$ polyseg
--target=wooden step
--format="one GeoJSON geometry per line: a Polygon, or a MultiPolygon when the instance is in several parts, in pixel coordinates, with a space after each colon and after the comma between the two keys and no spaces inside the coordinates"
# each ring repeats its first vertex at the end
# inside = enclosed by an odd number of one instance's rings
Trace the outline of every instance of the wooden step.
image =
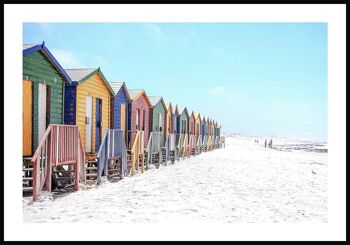
{"type": "Polygon", "coordinates": [[[74,170],[55,170],[51,172],[54,173],[66,173],[71,172],[72,173],[76,171],[74,170]]]}
{"type": "Polygon", "coordinates": [[[23,191],[32,191],[33,189],[33,187],[23,187],[23,191]]]}
{"type": "Polygon", "coordinates": [[[120,175],[118,174],[111,174],[113,175],[108,175],[108,178],[120,177],[120,175]]]}
{"type": "Polygon", "coordinates": [[[86,170],[97,170],[97,167],[85,167],[86,170]]]}
{"type": "Polygon", "coordinates": [[[94,179],[86,179],[85,182],[96,182],[98,180],[94,179]]]}
{"type": "Polygon", "coordinates": [[[76,177],[72,176],[74,177],[70,176],[58,176],[60,177],[55,177],[57,181],[58,180],[69,179],[73,179],[76,177]]]}
{"type": "Polygon", "coordinates": [[[26,180],[33,180],[33,177],[24,177],[21,179],[26,180]]]}
{"type": "Polygon", "coordinates": [[[88,173],[90,174],[86,174],[86,176],[97,176],[97,173],[88,173]]]}
{"type": "Polygon", "coordinates": [[[24,168],[21,170],[26,171],[33,171],[33,168],[24,168]]]}

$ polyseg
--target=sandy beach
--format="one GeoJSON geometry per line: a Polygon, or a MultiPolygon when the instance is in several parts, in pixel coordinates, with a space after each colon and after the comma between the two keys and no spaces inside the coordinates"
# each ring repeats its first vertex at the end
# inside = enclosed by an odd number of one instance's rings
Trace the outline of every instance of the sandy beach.
{"type": "Polygon", "coordinates": [[[253,137],[234,136],[226,138],[226,147],[209,152],[177,162],[173,165],[162,166],[158,169],[152,168],[144,173],[127,178],[115,183],[104,182],[96,188],[87,190],[81,189],[77,192],[73,192],[54,198],[50,193],[43,193],[38,202],[31,202],[29,198],[23,198],[23,222],[134,222],[138,223],[151,222],[178,222],[189,221],[234,223],[295,222],[327,222],[327,145],[313,142],[307,142],[282,140],[274,140],[274,148],[265,148],[262,140],[255,144],[253,137]]]}

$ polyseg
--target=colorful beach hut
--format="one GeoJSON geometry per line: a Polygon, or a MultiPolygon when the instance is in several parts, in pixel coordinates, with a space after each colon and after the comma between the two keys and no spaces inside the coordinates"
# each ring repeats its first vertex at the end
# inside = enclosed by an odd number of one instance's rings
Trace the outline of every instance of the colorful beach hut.
{"type": "Polygon", "coordinates": [[[201,152],[202,141],[201,130],[201,118],[200,113],[196,114],[195,113],[195,118],[196,118],[195,123],[195,127],[196,143],[196,152],[197,154],[201,152]]]}
{"type": "Polygon", "coordinates": [[[80,131],[84,148],[88,158],[94,159],[100,146],[104,133],[111,127],[110,114],[111,108],[110,104],[111,100],[114,96],[113,90],[100,69],[100,68],[81,68],[77,69],[66,69],[66,71],[71,78],[72,82],[65,84],[64,107],[64,124],[77,125],[80,131]]]}
{"type": "Polygon", "coordinates": [[[202,140],[203,140],[206,133],[206,117],[204,114],[201,118],[201,128],[200,132],[201,130],[202,140]]]}
{"type": "Polygon", "coordinates": [[[177,106],[175,105],[173,106],[171,102],[167,103],[166,102],[167,110],[167,120],[166,125],[167,127],[165,139],[166,139],[166,151],[167,149],[166,155],[166,159],[171,161],[173,163],[175,162],[176,156],[176,149],[177,141],[176,126],[177,110],[177,106]]]}
{"type": "Polygon", "coordinates": [[[189,136],[188,138],[189,130],[189,118],[190,116],[188,111],[186,107],[182,107],[178,106],[177,107],[179,114],[177,119],[177,123],[179,132],[179,139],[177,145],[179,150],[178,152],[180,156],[185,157],[189,156],[189,146],[188,148],[189,140],[189,136]]]}
{"type": "Polygon", "coordinates": [[[173,111],[171,102],[167,102],[169,103],[165,103],[166,107],[166,113],[167,111],[166,116],[167,114],[166,118],[166,122],[165,137],[166,139],[167,135],[174,133],[173,132],[173,111]]]}
{"type": "Polygon", "coordinates": [[[129,137],[129,150],[132,146],[136,135],[134,132],[139,131],[144,131],[144,147],[147,147],[147,145],[152,125],[151,109],[152,107],[151,103],[144,89],[129,89],[128,91],[130,96],[131,102],[129,105],[130,110],[129,121],[130,134],[129,137]]]}
{"type": "Polygon", "coordinates": [[[191,155],[195,155],[196,149],[196,143],[195,128],[196,114],[193,110],[190,115],[189,122],[189,135],[188,133],[189,143],[190,151],[191,155]]]}
{"type": "Polygon", "coordinates": [[[23,47],[23,108],[23,145],[22,156],[31,157],[41,141],[49,124],[63,124],[63,99],[64,84],[71,81],[70,77],[47,48],[44,43],[40,44],[24,44],[23,47]]]}
{"type": "Polygon", "coordinates": [[[123,131],[124,133],[125,141],[128,142],[128,118],[129,106],[128,106],[131,101],[129,93],[125,83],[123,82],[110,82],[110,85],[113,90],[114,94],[114,96],[111,100],[111,128],[114,129],[119,129],[123,131]]]}
{"type": "Polygon", "coordinates": [[[178,105],[174,105],[172,108],[173,112],[172,110],[172,126],[173,134],[174,132],[177,136],[180,132],[179,127],[179,122],[178,117],[179,119],[179,114],[178,105]]]}
{"type": "Polygon", "coordinates": [[[177,122],[180,135],[181,134],[189,134],[189,127],[188,125],[190,116],[188,111],[186,107],[182,107],[178,106],[177,108],[179,113],[178,118],[178,122],[177,122]]]}
{"type": "Polygon", "coordinates": [[[165,128],[167,127],[166,122],[167,112],[167,108],[162,97],[160,96],[150,96],[148,97],[151,103],[152,107],[151,114],[152,112],[152,132],[157,132],[161,134],[161,147],[164,146],[165,140],[166,131],[165,128]]]}

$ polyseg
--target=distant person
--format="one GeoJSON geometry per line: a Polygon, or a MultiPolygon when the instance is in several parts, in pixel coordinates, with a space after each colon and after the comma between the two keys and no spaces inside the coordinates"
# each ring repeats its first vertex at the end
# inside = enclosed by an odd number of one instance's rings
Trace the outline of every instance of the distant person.
{"type": "Polygon", "coordinates": [[[272,139],[270,139],[269,144],[269,148],[272,148],[272,139]]]}
{"type": "Polygon", "coordinates": [[[267,142],[266,138],[265,141],[265,147],[266,149],[267,142]]]}

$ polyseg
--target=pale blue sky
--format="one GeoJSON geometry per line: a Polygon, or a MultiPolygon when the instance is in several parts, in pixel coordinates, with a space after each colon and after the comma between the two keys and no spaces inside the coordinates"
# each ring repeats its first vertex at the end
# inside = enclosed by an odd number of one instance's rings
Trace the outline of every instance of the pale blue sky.
{"type": "Polygon", "coordinates": [[[164,99],[218,120],[222,125],[223,131],[262,136],[283,136],[293,138],[327,141],[327,23],[322,23],[25,23],[24,28],[24,43],[38,43],[44,42],[64,68],[100,67],[108,81],[125,81],[128,88],[144,88],[148,95],[163,96],[164,99]]]}

